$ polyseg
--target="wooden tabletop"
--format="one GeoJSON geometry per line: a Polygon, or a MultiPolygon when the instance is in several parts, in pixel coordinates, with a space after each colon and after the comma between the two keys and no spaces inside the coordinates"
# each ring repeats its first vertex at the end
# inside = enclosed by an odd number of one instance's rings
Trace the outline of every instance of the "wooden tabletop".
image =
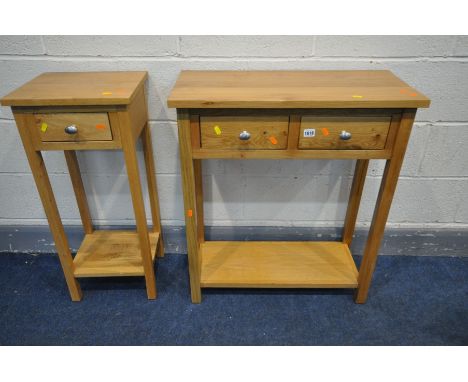
{"type": "Polygon", "coordinates": [[[45,106],[100,105],[122,105],[129,104],[135,95],[138,88],[143,84],[147,77],[147,71],[131,72],[121,72],[69,72],[43,73],[1,99],[1,104],[5,106],[45,106]]]}
{"type": "Polygon", "coordinates": [[[408,108],[429,107],[430,100],[422,94],[395,76],[392,72],[384,70],[374,71],[360,71],[182,71],[168,99],[168,106],[176,108],[408,108]]]}

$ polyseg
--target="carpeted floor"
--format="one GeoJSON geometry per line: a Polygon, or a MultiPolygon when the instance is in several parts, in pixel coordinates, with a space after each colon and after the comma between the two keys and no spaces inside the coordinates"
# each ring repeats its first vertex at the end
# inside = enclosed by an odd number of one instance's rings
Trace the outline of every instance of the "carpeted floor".
{"type": "Polygon", "coordinates": [[[169,255],[158,261],[157,274],[159,297],[154,301],[147,301],[143,278],[81,279],[85,298],[79,304],[70,301],[57,258],[53,255],[1,254],[0,259],[0,345],[468,345],[468,258],[389,256],[380,256],[368,304],[354,305],[351,290],[203,290],[203,303],[196,305],[190,303],[186,255],[169,255]]]}

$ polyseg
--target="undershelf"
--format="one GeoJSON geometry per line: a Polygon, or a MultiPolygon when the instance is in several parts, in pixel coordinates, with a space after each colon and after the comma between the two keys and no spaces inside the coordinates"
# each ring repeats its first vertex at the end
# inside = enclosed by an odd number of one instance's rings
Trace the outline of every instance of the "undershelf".
{"type": "MultiPolygon", "coordinates": [[[[74,273],[75,277],[99,277],[122,276],[144,276],[144,271],[140,248],[138,234],[133,231],[119,231],[97,230],[90,234],[86,234],[84,239],[74,259],[74,273]]],[[[150,232],[149,236],[151,248],[151,255],[154,263],[160,233],[150,232]]]]}
{"type": "Polygon", "coordinates": [[[208,287],[295,288],[356,288],[358,284],[358,272],[351,254],[347,245],[339,242],[296,242],[274,241],[267,242],[253,241],[244,242],[228,241],[208,241],[200,244],[200,251],[202,259],[201,268],[201,287],[208,287]]]}

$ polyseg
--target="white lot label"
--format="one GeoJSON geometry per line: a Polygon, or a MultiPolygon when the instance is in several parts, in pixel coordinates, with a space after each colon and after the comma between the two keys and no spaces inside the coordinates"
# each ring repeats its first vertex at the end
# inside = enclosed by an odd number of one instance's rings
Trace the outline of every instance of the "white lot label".
{"type": "Polygon", "coordinates": [[[303,133],[303,137],[309,138],[311,137],[315,137],[315,129],[304,129],[303,133]]]}

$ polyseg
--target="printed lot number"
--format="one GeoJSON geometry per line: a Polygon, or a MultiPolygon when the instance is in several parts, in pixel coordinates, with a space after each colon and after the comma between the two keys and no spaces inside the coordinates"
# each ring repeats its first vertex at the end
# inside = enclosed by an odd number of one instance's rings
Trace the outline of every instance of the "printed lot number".
{"type": "Polygon", "coordinates": [[[311,137],[315,137],[315,129],[304,129],[303,136],[304,137],[310,138],[311,137]]]}

